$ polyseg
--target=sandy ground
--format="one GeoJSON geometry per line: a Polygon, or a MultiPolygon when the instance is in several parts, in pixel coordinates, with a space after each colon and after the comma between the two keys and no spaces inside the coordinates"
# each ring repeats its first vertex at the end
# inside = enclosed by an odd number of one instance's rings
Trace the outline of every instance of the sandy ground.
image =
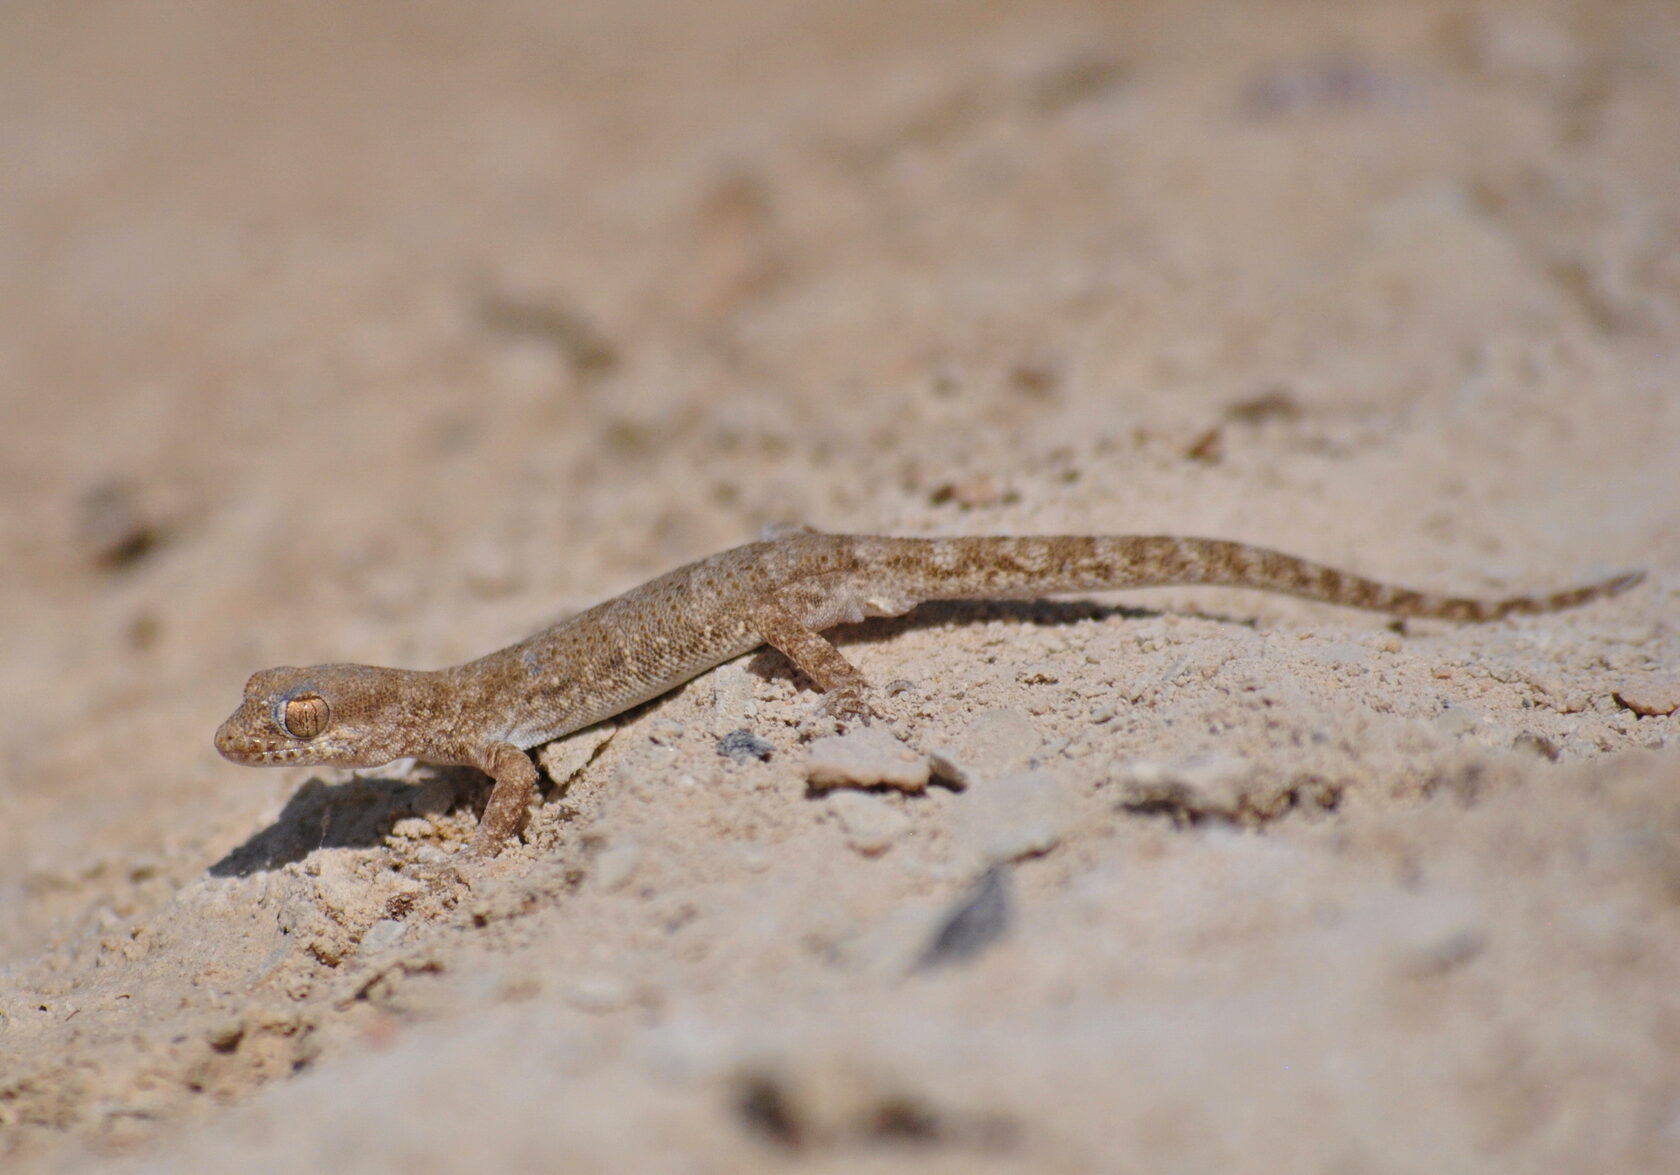
{"type": "Polygon", "coordinates": [[[1474,1171],[1680,1170],[1680,8],[1670,3],[789,4],[88,4],[17,0],[0,19],[0,1164],[9,1172],[121,1170],[1474,1171]],[[486,789],[471,771],[251,771],[218,759],[209,738],[255,668],[341,659],[428,667],[470,658],[663,570],[785,523],[892,533],[1178,532],[1255,540],[1415,585],[1502,594],[1647,567],[1640,589],[1573,612],[1477,627],[1409,623],[1254,593],[1187,588],[1037,605],[948,604],[846,633],[845,651],[883,686],[881,730],[963,769],[967,787],[812,789],[813,697],[772,654],[750,656],[559,750],[523,843],[441,892],[411,877],[469,836],[486,789]],[[720,755],[719,737],[745,728],[770,757],[720,755]]]}

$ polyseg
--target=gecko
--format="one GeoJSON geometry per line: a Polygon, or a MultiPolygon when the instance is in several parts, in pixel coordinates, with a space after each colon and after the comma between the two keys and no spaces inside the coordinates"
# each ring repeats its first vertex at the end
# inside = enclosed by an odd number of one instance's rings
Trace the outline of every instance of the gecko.
{"type": "Polygon", "coordinates": [[[1419,591],[1378,581],[1267,548],[1222,539],[1137,535],[980,536],[921,538],[824,533],[803,528],[692,562],[475,661],[430,671],[347,664],[267,668],[249,678],[241,704],[215,734],[220,754],[240,764],[375,767],[400,759],[479,768],[495,782],[467,854],[492,857],[518,832],[536,792],[538,773],[529,750],[619,714],[763,644],[772,647],[825,696],[824,707],[843,723],[870,717],[867,679],[822,632],[836,625],[904,614],[920,603],[937,600],[1026,598],[1076,592],[1182,585],[1214,585],[1267,590],[1407,618],[1478,622],[1568,608],[1625,591],[1643,579],[1641,570],[1550,594],[1481,599],[1419,591]]]}

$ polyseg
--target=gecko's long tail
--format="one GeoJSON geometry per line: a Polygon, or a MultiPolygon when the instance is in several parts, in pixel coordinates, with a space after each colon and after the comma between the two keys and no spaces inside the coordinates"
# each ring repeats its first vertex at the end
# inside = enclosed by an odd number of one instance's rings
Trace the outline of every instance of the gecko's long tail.
{"type": "Polygon", "coordinates": [[[1277,551],[1232,541],[1173,536],[1012,536],[897,540],[922,547],[909,562],[926,575],[923,599],[1020,597],[1070,592],[1181,585],[1218,585],[1276,591],[1334,604],[1408,617],[1479,621],[1560,610],[1625,591],[1643,580],[1644,571],[1633,571],[1600,582],[1548,594],[1486,599],[1430,593],[1387,584],[1277,551]]]}

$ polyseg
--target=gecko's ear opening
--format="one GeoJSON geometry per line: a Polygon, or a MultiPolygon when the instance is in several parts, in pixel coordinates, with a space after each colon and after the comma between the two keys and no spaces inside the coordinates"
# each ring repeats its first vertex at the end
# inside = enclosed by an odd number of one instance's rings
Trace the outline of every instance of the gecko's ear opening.
{"type": "Polygon", "coordinates": [[[318,694],[305,693],[286,699],[282,706],[281,723],[287,733],[297,738],[306,740],[315,738],[325,730],[330,720],[330,707],[326,700],[318,694]]]}

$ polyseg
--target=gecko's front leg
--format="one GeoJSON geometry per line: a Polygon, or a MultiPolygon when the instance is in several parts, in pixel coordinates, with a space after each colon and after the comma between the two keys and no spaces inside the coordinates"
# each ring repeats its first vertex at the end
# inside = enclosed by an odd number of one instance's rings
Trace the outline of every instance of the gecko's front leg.
{"type": "Polygon", "coordinates": [[[498,854],[507,842],[519,832],[536,791],[538,774],[535,764],[526,752],[509,743],[497,742],[483,748],[476,765],[494,778],[495,784],[478,828],[467,850],[473,857],[492,857],[498,854]]]}

